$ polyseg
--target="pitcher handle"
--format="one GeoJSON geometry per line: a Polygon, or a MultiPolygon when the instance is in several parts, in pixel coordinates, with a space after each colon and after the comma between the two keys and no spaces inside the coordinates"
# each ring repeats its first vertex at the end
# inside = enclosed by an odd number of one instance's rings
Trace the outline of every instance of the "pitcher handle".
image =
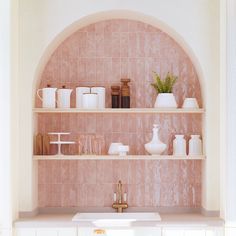
{"type": "Polygon", "coordinates": [[[38,89],[37,91],[37,95],[42,102],[43,100],[44,99],[40,96],[39,92],[43,90],[42,89],[38,89]]]}

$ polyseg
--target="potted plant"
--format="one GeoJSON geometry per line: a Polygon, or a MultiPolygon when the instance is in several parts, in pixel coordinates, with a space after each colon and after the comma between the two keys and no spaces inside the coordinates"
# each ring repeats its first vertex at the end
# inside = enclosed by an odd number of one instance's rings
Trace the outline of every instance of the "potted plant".
{"type": "Polygon", "coordinates": [[[174,96],[172,92],[173,87],[178,77],[173,75],[168,72],[165,78],[163,79],[161,79],[159,75],[155,72],[154,73],[154,83],[150,84],[154,87],[158,94],[156,99],[154,107],[156,108],[161,107],[173,108],[177,108],[177,104],[174,96]]]}

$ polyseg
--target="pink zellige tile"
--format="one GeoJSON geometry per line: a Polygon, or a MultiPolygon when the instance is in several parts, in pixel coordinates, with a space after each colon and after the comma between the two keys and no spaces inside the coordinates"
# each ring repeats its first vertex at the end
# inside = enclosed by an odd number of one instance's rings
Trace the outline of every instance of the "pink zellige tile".
{"type": "Polygon", "coordinates": [[[61,205],[65,207],[72,207],[77,206],[77,194],[76,185],[74,184],[63,184],[62,186],[61,195],[62,193],[61,205]]]}

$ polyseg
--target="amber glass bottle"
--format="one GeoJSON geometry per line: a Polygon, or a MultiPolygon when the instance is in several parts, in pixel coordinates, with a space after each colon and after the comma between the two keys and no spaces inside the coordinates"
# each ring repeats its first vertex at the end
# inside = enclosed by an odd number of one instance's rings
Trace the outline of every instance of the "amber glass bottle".
{"type": "Polygon", "coordinates": [[[111,86],[111,92],[112,104],[112,108],[120,108],[120,86],[111,86]]]}
{"type": "Polygon", "coordinates": [[[121,89],[121,108],[130,108],[130,88],[128,84],[130,81],[130,79],[128,78],[122,78],[121,80],[122,84],[121,89]]]}

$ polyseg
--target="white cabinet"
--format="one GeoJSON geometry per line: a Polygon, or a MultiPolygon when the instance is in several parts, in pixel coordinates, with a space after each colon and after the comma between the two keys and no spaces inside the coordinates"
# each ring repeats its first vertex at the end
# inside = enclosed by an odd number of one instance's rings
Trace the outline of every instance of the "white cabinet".
{"type": "Polygon", "coordinates": [[[156,228],[148,227],[144,228],[140,227],[141,228],[136,228],[118,229],[105,229],[87,228],[79,228],[78,231],[78,236],[94,236],[98,235],[101,236],[132,236],[161,236],[161,228],[156,228]]]}
{"type": "Polygon", "coordinates": [[[58,236],[58,230],[55,228],[39,228],[41,229],[37,229],[36,232],[36,236],[58,236]]]}
{"type": "Polygon", "coordinates": [[[36,229],[34,228],[19,228],[15,229],[15,236],[36,236],[36,229]]]}
{"type": "Polygon", "coordinates": [[[54,228],[49,227],[47,228],[17,228],[15,231],[15,236],[77,236],[77,229],[76,227],[70,228],[71,227],[65,228],[54,228]]]}
{"type": "Polygon", "coordinates": [[[221,228],[207,228],[209,227],[203,228],[194,228],[190,229],[187,227],[183,227],[179,228],[164,228],[162,232],[162,236],[224,236],[224,232],[223,227],[221,228]]]}
{"type": "Polygon", "coordinates": [[[58,235],[56,236],[77,236],[77,228],[62,228],[58,230],[58,235]]]}
{"type": "Polygon", "coordinates": [[[11,230],[1,229],[0,230],[0,236],[11,236],[12,234],[11,230]]]}

